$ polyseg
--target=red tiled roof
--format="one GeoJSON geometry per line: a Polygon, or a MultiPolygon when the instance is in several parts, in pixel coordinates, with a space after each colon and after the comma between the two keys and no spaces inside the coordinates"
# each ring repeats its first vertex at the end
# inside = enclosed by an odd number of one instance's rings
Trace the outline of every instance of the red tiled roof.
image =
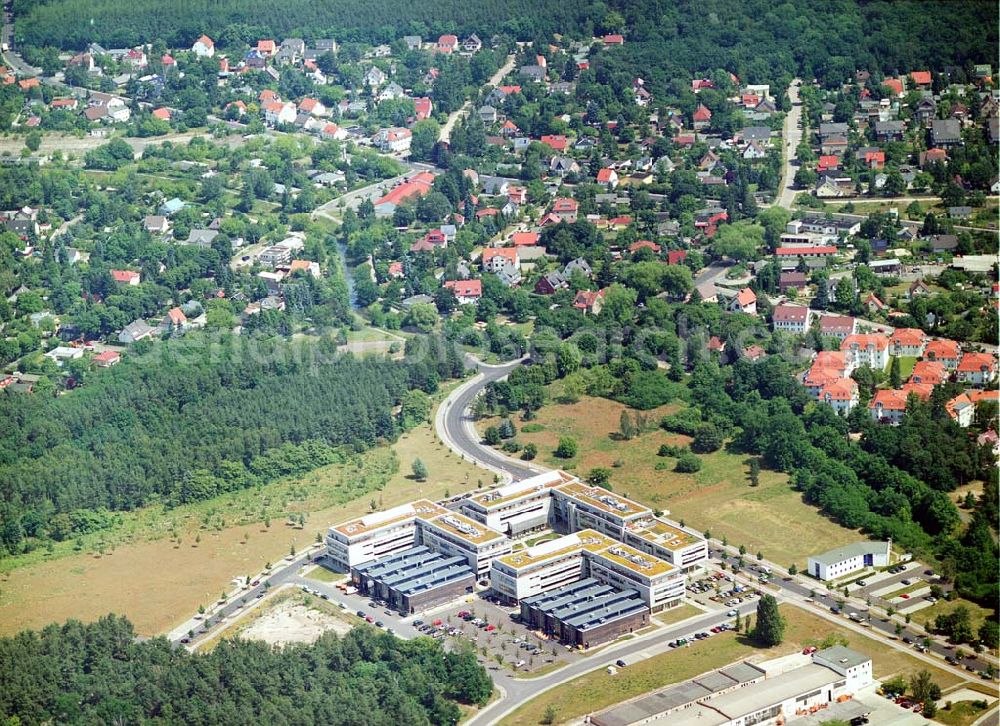
{"type": "Polygon", "coordinates": [[[993,370],[996,366],[996,357],[989,353],[968,352],[963,355],[957,369],[960,372],[978,372],[982,370],[993,370]]]}
{"type": "Polygon", "coordinates": [[[809,307],[780,304],[774,307],[772,314],[773,319],[777,321],[788,321],[805,322],[809,312],[809,307]]]}
{"type": "Polygon", "coordinates": [[[889,347],[889,342],[888,338],[882,335],[866,334],[848,335],[841,343],[840,350],[845,351],[849,350],[853,347],[864,349],[871,347],[877,350],[885,350],[889,347]]]}
{"type": "Polygon", "coordinates": [[[837,249],[835,246],[807,246],[805,247],[777,247],[775,254],[779,256],[814,255],[831,255],[836,253],[837,249]]]}
{"type": "Polygon", "coordinates": [[[858,393],[858,388],[857,384],[853,379],[847,378],[840,378],[824,385],[819,394],[820,400],[828,400],[849,401],[855,398],[858,393]]]}
{"type": "Polygon", "coordinates": [[[756,302],[757,298],[753,290],[749,287],[745,287],[738,292],[736,298],[737,303],[743,308],[756,302]]]}
{"type": "Polygon", "coordinates": [[[641,249],[649,249],[656,253],[660,253],[660,246],[657,244],[649,240],[640,240],[633,243],[629,246],[630,253],[634,253],[641,249]]]}
{"type": "Polygon", "coordinates": [[[444,287],[452,290],[457,297],[481,297],[482,293],[482,281],[477,278],[472,280],[453,280],[444,282],[444,287]]]}
{"type": "Polygon", "coordinates": [[[924,358],[930,358],[939,360],[944,359],[958,359],[961,355],[960,348],[957,342],[949,339],[937,339],[930,342],[925,349],[924,354],[924,358]]]}
{"type": "Polygon", "coordinates": [[[914,84],[919,85],[930,85],[932,82],[932,77],[930,71],[914,71],[910,73],[910,77],[914,84]]]}
{"type": "Polygon", "coordinates": [[[482,257],[482,263],[485,265],[491,261],[495,257],[501,257],[506,259],[512,263],[516,264],[518,259],[518,254],[516,248],[487,248],[483,250],[482,257]]]}
{"type": "Polygon", "coordinates": [[[515,247],[516,246],[533,246],[537,244],[539,240],[539,234],[536,232],[526,231],[528,232],[517,232],[512,235],[511,239],[515,247]]]}
{"type": "Polygon", "coordinates": [[[916,362],[912,371],[910,378],[911,382],[934,385],[938,385],[946,381],[948,376],[947,371],[943,363],[936,361],[921,360],[916,362]]]}

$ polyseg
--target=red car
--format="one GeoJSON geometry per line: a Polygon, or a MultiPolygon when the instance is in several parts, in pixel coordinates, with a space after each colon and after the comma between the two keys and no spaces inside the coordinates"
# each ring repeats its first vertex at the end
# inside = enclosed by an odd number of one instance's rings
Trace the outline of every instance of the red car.
{"type": "Polygon", "coordinates": [[[370,615],[369,615],[364,619],[369,623],[373,623],[374,621],[374,617],[370,615]]]}
{"type": "Polygon", "coordinates": [[[815,646],[809,646],[804,649],[803,648],[802,654],[805,655],[809,655],[817,651],[817,647],[815,646]]]}
{"type": "Polygon", "coordinates": [[[903,599],[909,599],[909,594],[905,593],[903,594],[902,594],[899,596],[903,599]]]}
{"type": "Polygon", "coordinates": [[[487,632],[491,632],[495,630],[496,629],[494,625],[491,624],[486,626],[485,631],[487,632]]]}

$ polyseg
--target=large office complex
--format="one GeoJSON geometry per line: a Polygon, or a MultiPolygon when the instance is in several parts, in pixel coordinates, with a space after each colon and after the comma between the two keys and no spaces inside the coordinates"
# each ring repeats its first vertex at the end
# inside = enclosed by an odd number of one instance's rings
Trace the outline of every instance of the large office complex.
{"type": "Polygon", "coordinates": [[[615,706],[592,717],[591,723],[601,726],[631,726],[653,722],[681,726],[768,726],[798,722],[799,718],[806,724],[817,715],[827,713],[831,721],[846,712],[862,714],[867,710],[862,704],[852,712],[842,709],[859,691],[873,682],[872,662],[869,657],[842,646],[835,646],[801,658],[801,662],[790,668],[775,663],[773,671],[766,662],[758,665],[741,662],[615,706]]]}
{"type": "Polygon", "coordinates": [[[650,509],[631,500],[599,487],[587,485],[576,480],[552,490],[552,512],[555,522],[562,525],[569,531],[577,531],[583,529],[593,529],[621,540],[628,526],[652,519],[652,513],[650,509]]]}
{"type": "Polygon", "coordinates": [[[552,471],[485,492],[468,495],[446,507],[428,500],[420,500],[331,527],[326,538],[328,556],[336,566],[351,572],[356,587],[408,613],[460,596],[477,581],[488,580],[494,592],[509,602],[522,602],[591,581],[616,595],[577,612],[555,608],[549,614],[551,630],[572,643],[589,644],[644,623],[649,614],[679,604],[684,596],[685,574],[708,558],[705,540],[654,515],[647,507],[602,488],[589,486],[564,471],[552,471]],[[568,534],[532,547],[514,547],[514,537],[549,528],[568,534]],[[643,616],[636,618],[634,604],[640,604],[643,616]]]}
{"type": "Polygon", "coordinates": [[[622,541],[640,550],[652,554],[687,572],[701,565],[708,557],[708,545],[707,541],[659,518],[655,518],[634,523],[626,531],[622,541]]]}

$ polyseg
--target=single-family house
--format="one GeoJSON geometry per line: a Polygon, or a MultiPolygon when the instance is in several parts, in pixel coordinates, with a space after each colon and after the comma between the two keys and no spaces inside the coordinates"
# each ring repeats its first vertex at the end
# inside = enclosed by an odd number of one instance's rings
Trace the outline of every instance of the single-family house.
{"type": "Polygon", "coordinates": [[[112,277],[116,283],[132,286],[138,286],[141,281],[141,273],[136,271],[128,270],[110,270],[112,277]]]}
{"type": "Polygon", "coordinates": [[[507,247],[505,248],[487,248],[483,250],[481,261],[483,270],[496,273],[500,271],[505,264],[510,263],[516,266],[520,266],[520,259],[516,247],[507,247]]]}
{"type": "Polygon", "coordinates": [[[448,280],[442,286],[453,291],[459,304],[464,305],[478,302],[482,295],[482,281],[478,279],[448,280]]]}
{"type": "Polygon", "coordinates": [[[757,297],[754,291],[750,287],[745,287],[738,291],[736,295],[732,300],[728,308],[730,312],[739,312],[751,315],[756,315],[757,311],[756,307],[757,297]]]}
{"type": "Polygon", "coordinates": [[[150,326],[143,320],[139,319],[124,327],[118,336],[118,341],[122,343],[129,344],[137,342],[155,335],[155,329],[150,326]]]}
{"type": "Polygon", "coordinates": [[[193,43],[191,50],[196,56],[203,57],[214,57],[215,49],[214,41],[204,33],[193,43]]]}
{"type": "Polygon", "coordinates": [[[581,311],[585,314],[598,315],[603,307],[604,290],[593,291],[585,290],[581,290],[576,295],[573,302],[573,307],[581,311]]]}

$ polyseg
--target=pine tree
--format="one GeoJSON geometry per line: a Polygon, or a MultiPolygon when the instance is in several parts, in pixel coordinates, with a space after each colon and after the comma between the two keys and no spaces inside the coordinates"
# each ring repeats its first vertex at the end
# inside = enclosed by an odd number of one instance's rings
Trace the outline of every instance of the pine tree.
{"type": "Polygon", "coordinates": [[[427,468],[420,458],[415,458],[412,463],[412,471],[415,479],[419,481],[423,481],[427,479],[428,473],[427,468]]]}
{"type": "Polygon", "coordinates": [[[764,647],[769,647],[780,644],[783,639],[786,622],[779,612],[777,600],[771,594],[766,594],[759,600],[757,608],[757,625],[753,632],[755,640],[764,647]]]}
{"type": "Polygon", "coordinates": [[[890,365],[889,378],[890,386],[894,389],[899,388],[901,384],[901,374],[899,356],[892,356],[890,365]]]}

